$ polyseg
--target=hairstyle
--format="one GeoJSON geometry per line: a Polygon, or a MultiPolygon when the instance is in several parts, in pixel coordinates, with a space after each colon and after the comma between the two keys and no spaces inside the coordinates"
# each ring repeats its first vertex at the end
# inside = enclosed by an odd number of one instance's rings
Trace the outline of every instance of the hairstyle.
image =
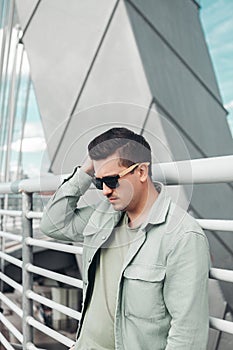
{"type": "Polygon", "coordinates": [[[149,176],[151,177],[152,173],[151,168],[151,150],[150,146],[143,136],[135,133],[127,128],[121,127],[117,128],[117,127],[108,130],[94,138],[88,145],[88,152],[91,159],[95,160],[99,160],[104,159],[110,156],[116,152],[119,155],[120,165],[128,167],[133,164],[139,162],[149,162],[149,176]]]}

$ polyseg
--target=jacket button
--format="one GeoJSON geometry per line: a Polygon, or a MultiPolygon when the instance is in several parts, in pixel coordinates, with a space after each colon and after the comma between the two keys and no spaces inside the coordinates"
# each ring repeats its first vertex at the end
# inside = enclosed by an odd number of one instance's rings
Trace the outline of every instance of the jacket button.
{"type": "Polygon", "coordinates": [[[102,240],[105,240],[106,238],[106,236],[102,236],[102,240]]]}
{"type": "Polygon", "coordinates": [[[88,260],[89,264],[92,260],[90,257],[88,260]]]}

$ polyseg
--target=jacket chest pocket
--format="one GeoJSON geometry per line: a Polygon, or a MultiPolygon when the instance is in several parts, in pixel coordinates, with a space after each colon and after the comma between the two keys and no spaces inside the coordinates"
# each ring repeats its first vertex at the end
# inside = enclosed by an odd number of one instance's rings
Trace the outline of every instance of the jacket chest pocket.
{"type": "Polygon", "coordinates": [[[125,270],[123,274],[124,278],[124,306],[125,316],[128,317],[133,316],[138,318],[149,319],[160,319],[164,317],[165,313],[165,308],[163,296],[163,286],[166,272],[165,267],[161,266],[155,266],[153,267],[149,266],[132,264],[128,266],[125,270]]]}

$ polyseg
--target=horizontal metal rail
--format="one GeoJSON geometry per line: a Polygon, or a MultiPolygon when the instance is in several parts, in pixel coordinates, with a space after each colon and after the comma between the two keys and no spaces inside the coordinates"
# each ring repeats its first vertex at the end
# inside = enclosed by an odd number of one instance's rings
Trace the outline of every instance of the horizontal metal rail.
{"type": "Polygon", "coordinates": [[[22,242],[23,239],[22,236],[11,233],[10,232],[0,231],[0,237],[8,238],[8,239],[19,242],[22,242]]]}
{"type": "Polygon", "coordinates": [[[26,350],[47,350],[45,349],[36,347],[35,345],[29,342],[28,342],[26,346],[26,350]]]}
{"type": "MultiPolygon", "coordinates": [[[[228,231],[233,231],[233,220],[210,219],[196,219],[197,221],[203,229],[213,230],[228,231]]],[[[29,219],[41,219],[43,215],[43,212],[37,212],[29,211],[25,216],[29,219]]],[[[8,215],[13,216],[22,216],[22,212],[16,211],[14,211],[0,210],[0,214],[8,215]],[[15,213],[15,215],[11,214],[9,213],[15,213]]],[[[0,231],[0,235],[1,237],[4,232],[5,231],[0,231]]],[[[13,237],[12,235],[12,239],[15,239],[13,237]]]]}
{"type": "Polygon", "coordinates": [[[213,231],[217,230],[222,231],[232,231],[233,233],[233,220],[223,220],[205,219],[196,219],[196,220],[200,225],[203,229],[211,230],[213,231]]]}
{"type": "Polygon", "coordinates": [[[52,309],[56,309],[56,310],[61,312],[66,315],[77,320],[80,320],[81,316],[81,313],[63,305],[55,302],[34,292],[32,291],[27,291],[26,293],[27,297],[31,299],[47,306],[51,308],[52,309]]]}
{"type": "Polygon", "coordinates": [[[13,324],[1,313],[0,314],[0,320],[5,326],[16,338],[21,344],[23,341],[23,336],[13,324]]]}
{"type": "Polygon", "coordinates": [[[16,258],[8,254],[1,252],[0,253],[0,258],[1,258],[15,265],[15,266],[19,266],[17,267],[22,268],[23,263],[22,260],[16,258]]]}
{"type": "Polygon", "coordinates": [[[5,349],[10,350],[15,350],[8,341],[3,335],[0,331],[0,344],[1,344],[3,345],[5,349]]]}
{"type": "Polygon", "coordinates": [[[233,335],[233,322],[228,321],[220,319],[214,317],[210,317],[210,324],[211,328],[221,331],[229,333],[233,335]]]}
{"type": "MultiPolygon", "coordinates": [[[[29,350],[29,349],[32,350],[47,350],[45,349],[37,348],[34,344],[30,343],[27,343],[26,349],[29,350]]],[[[14,348],[16,350],[23,350],[23,345],[21,344],[11,343],[11,344],[14,348]]]]}
{"type": "Polygon", "coordinates": [[[228,282],[232,282],[233,284],[233,271],[231,270],[222,269],[216,268],[211,268],[210,271],[210,277],[214,279],[228,282]]]}
{"type": "Polygon", "coordinates": [[[23,317],[23,310],[22,310],[13,302],[1,292],[0,293],[0,300],[5,304],[21,318],[23,317]]]}
{"type": "Polygon", "coordinates": [[[57,273],[49,270],[38,267],[31,264],[27,264],[26,267],[26,271],[34,273],[60,282],[82,289],[83,287],[83,281],[72,277],[66,276],[62,274],[57,273]]]}
{"type": "Polygon", "coordinates": [[[29,219],[41,219],[43,215],[43,212],[38,212],[30,211],[26,213],[26,217],[29,219]]]}
{"type": "MultiPolygon", "coordinates": [[[[154,180],[165,182],[168,184],[184,184],[219,183],[223,182],[226,183],[233,181],[233,156],[212,157],[208,158],[194,159],[175,162],[161,163],[152,165],[153,179],[154,180]]],[[[4,183],[0,184],[0,193],[4,194],[9,193],[13,193],[26,192],[30,193],[35,192],[44,192],[55,191],[64,179],[69,175],[65,174],[56,176],[51,174],[35,179],[25,179],[20,181],[16,181],[12,183],[4,183]]]]}
{"type": "Polygon", "coordinates": [[[22,211],[11,210],[1,209],[0,210],[0,215],[7,216],[18,217],[22,217],[22,211]]]}
{"type": "Polygon", "coordinates": [[[31,343],[27,343],[27,350],[45,350],[47,349],[38,348],[33,344],[31,343]]]}
{"type": "Polygon", "coordinates": [[[25,192],[29,193],[38,192],[47,192],[54,191],[62,182],[68,175],[60,175],[56,176],[51,174],[39,178],[31,179],[24,179],[24,180],[6,183],[1,183],[0,186],[0,193],[5,194],[16,193],[25,192]]]}
{"type": "Polygon", "coordinates": [[[54,339],[58,341],[68,347],[71,347],[74,343],[74,341],[68,338],[56,331],[46,326],[40,322],[34,319],[34,318],[30,316],[28,317],[27,318],[27,323],[37,329],[41,332],[48,335],[54,339]]]}
{"type": "Polygon", "coordinates": [[[0,280],[4,281],[6,283],[22,294],[23,293],[23,289],[22,285],[21,285],[14,280],[9,277],[1,272],[0,273],[0,280]]]}
{"type": "Polygon", "coordinates": [[[196,159],[174,162],[155,164],[152,167],[152,173],[156,175],[153,178],[153,179],[173,185],[182,184],[192,184],[215,183],[227,183],[233,181],[233,156],[231,155],[229,156],[215,157],[196,159]]]}
{"type": "Polygon", "coordinates": [[[81,255],[83,251],[83,248],[77,246],[59,243],[53,241],[37,240],[39,239],[30,238],[30,237],[25,240],[27,245],[35,246],[40,247],[46,248],[58,251],[60,251],[68,253],[79,254],[81,255]]]}
{"type": "MultiPolygon", "coordinates": [[[[228,231],[233,231],[233,220],[210,219],[196,219],[197,221],[203,229],[213,230],[228,231]]],[[[37,212],[29,211],[25,216],[29,219],[41,219],[43,215],[43,212],[37,212]]],[[[22,212],[20,211],[16,211],[0,210],[0,214],[4,215],[17,216],[22,216],[22,212]]],[[[4,232],[5,231],[0,231],[0,236],[3,236],[4,232]]],[[[7,238],[11,238],[10,236],[7,238]]],[[[12,239],[14,239],[13,237],[12,235],[12,239]]],[[[14,240],[18,240],[17,238],[14,240]]]]}

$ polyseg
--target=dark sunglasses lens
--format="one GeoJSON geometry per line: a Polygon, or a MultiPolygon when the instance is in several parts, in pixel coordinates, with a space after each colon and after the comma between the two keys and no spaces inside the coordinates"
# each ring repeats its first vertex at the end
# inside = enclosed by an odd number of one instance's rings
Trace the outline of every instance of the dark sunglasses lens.
{"type": "Polygon", "coordinates": [[[94,178],[93,181],[93,182],[97,189],[102,190],[103,190],[103,184],[102,179],[98,178],[94,178]]]}
{"type": "Polygon", "coordinates": [[[107,187],[111,188],[109,189],[114,189],[118,187],[119,185],[118,181],[118,177],[105,177],[103,178],[95,178],[94,177],[93,182],[97,189],[102,190],[103,190],[103,183],[105,183],[107,187]]]}
{"type": "Polygon", "coordinates": [[[114,189],[119,186],[118,179],[117,177],[107,177],[109,178],[104,178],[103,180],[106,185],[111,189],[114,189]]]}

